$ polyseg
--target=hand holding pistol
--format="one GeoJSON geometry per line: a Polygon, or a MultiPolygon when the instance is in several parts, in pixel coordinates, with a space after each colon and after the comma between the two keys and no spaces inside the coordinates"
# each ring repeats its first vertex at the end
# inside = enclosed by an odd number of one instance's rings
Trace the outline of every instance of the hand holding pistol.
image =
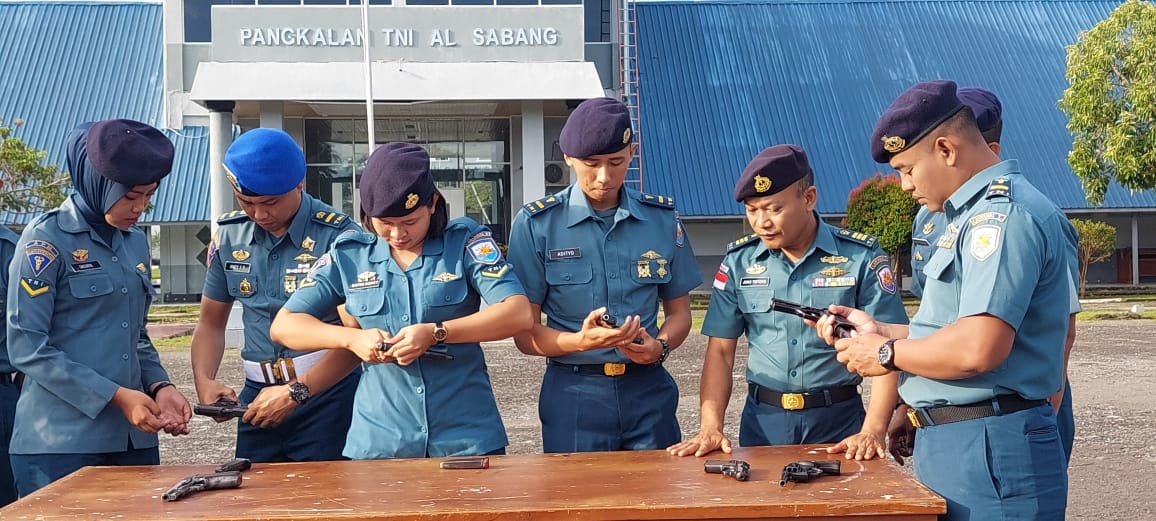
{"type": "MultiPolygon", "coordinates": [[[[772,311],[781,312],[795,315],[806,320],[816,321],[823,316],[830,314],[827,310],[813,307],[806,306],[776,298],[772,298],[771,303],[771,307],[772,311]]],[[[834,334],[838,338],[849,338],[855,330],[855,325],[842,316],[835,316],[834,334]]]]}

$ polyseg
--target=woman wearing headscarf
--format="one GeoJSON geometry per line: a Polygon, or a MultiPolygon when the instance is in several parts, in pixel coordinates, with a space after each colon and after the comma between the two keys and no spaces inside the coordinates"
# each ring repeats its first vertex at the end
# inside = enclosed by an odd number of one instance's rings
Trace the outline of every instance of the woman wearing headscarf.
{"type": "Polygon", "coordinates": [[[34,219],[25,229],[9,269],[7,345],[13,367],[25,375],[10,447],[12,467],[20,496],[26,495],[86,465],[159,465],[157,431],[185,435],[191,411],[188,403],[172,384],[146,331],[146,317],[152,298],[149,245],[146,235],[135,225],[160,183],[172,168],[173,144],[154,127],[130,120],[107,120],[78,126],[70,134],[67,161],[74,190],[61,206],[34,219]]]}
{"type": "Polygon", "coordinates": [[[391,143],[376,150],[369,158],[360,184],[364,233],[347,233],[338,238],[330,252],[320,258],[272,323],[271,337],[297,350],[333,349],[313,370],[291,385],[265,389],[250,406],[244,420],[257,424],[277,424],[298,403],[323,390],[364,361],[368,363],[357,390],[344,455],[353,459],[403,458],[503,454],[508,441],[495,401],[480,342],[498,340],[528,330],[532,320],[529,303],[487,228],[466,217],[449,220],[445,200],[435,188],[426,151],[415,144],[391,143]],[[361,329],[327,324],[316,318],[338,306],[353,319],[349,322],[361,329]],[[481,299],[491,304],[479,312],[481,299]]]}

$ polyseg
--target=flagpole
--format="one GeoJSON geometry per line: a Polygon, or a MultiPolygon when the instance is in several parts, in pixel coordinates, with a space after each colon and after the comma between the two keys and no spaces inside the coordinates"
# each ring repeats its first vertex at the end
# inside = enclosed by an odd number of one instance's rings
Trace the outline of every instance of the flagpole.
{"type": "MultiPolygon", "coordinates": [[[[368,155],[375,150],[375,119],[372,72],[371,49],[372,35],[369,29],[369,0],[361,0],[361,13],[363,60],[364,65],[367,135],[368,155]]],[[[353,213],[360,222],[361,212],[359,192],[357,181],[359,165],[354,164],[352,173],[353,213]]]]}

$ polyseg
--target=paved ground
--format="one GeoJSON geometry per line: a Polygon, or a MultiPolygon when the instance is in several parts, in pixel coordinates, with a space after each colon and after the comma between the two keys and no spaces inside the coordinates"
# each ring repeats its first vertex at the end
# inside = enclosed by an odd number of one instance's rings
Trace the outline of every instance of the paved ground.
{"type": "MultiPolygon", "coordinates": [[[[1152,343],[1156,320],[1123,320],[1115,321],[1083,321],[1079,323],[1077,344],[1070,367],[1076,402],[1077,439],[1070,470],[1070,491],[1068,519],[1106,521],[1156,519],[1156,403],[1147,399],[1156,388],[1156,343],[1152,343]]],[[[497,398],[511,440],[510,453],[539,452],[540,448],[536,405],[543,366],[542,360],[521,355],[509,342],[486,345],[486,352],[497,398]]],[[[162,439],[162,460],[165,464],[222,462],[232,457],[235,421],[219,425],[205,418],[195,417],[190,436],[162,439]]],[[[692,335],[685,346],[673,355],[667,365],[682,389],[679,415],[686,436],[697,431],[699,370],[706,338],[692,335]]],[[[187,350],[162,353],[162,359],[186,396],[193,397],[187,350]]],[[[737,440],[737,419],[744,388],[741,370],[736,375],[736,395],[728,412],[728,429],[737,440]]],[[[235,351],[229,351],[222,374],[224,380],[239,384],[242,378],[235,351]]],[[[745,366],[745,352],[740,348],[740,360],[735,367],[745,366]]]]}

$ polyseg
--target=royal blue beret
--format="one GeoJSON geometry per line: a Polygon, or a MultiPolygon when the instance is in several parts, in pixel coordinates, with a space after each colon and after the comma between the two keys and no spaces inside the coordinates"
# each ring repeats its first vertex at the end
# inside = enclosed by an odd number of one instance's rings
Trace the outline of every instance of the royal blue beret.
{"type": "Polygon", "coordinates": [[[746,167],[737,182],[734,191],[734,199],[740,203],[749,198],[773,195],[785,189],[812,171],[805,153],[799,146],[789,144],[781,144],[766,148],[753,158],[746,167]]]}
{"type": "Polygon", "coordinates": [[[417,145],[406,143],[389,143],[381,146],[370,155],[360,181],[360,193],[363,213],[369,216],[379,218],[404,216],[413,212],[417,207],[429,205],[435,188],[429,165],[429,156],[426,150],[417,145]]]}
{"type": "Polygon", "coordinates": [[[933,80],[919,83],[909,88],[897,97],[879,118],[872,133],[871,142],[871,149],[874,160],[879,163],[889,163],[892,156],[913,146],[929,133],[949,118],[959,112],[965,106],[957,95],[957,87],[955,82],[946,80],[933,80]]]}
{"type": "Polygon", "coordinates": [[[1002,129],[1002,104],[995,94],[985,89],[976,87],[959,88],[957,94],[961,101],[971,109],[974,115],[980,132],[990,140],[998,142],[1000,137],[999,133],[1002,129]],[[988,135],[994,131],[995,135],[988,135]]]}
{"type": "Polygon", "coordinates": [[[633,134],[630,115],[626,106],[619,101],[611,98],[594,98],[582,102],[569,116],[560,134],[559,147],[566,156],[582,159],[597,155],[613,154],[628,146],[633,140],[633,134]]]}
{"type": "Polygon", "coordinates": [[[86,139],[87,158],[99,175],[128,187],[147,185],[158,182],[172,171],[174,147],[171,141],[156,128],[140,122],[124,119],[97,121],[87,129],[86,139]]]}
{"type": "Polygon", "coordinates": [[[279,129],[265,128],[255,128],[240,135],[230,146],[225,154],[224,163],[227,177],[237,191],[246,196],[278,196],[289,192],[298,186],[305,177],[306,169],[305,157],[301,149],[289,134],[279,129]]]}

